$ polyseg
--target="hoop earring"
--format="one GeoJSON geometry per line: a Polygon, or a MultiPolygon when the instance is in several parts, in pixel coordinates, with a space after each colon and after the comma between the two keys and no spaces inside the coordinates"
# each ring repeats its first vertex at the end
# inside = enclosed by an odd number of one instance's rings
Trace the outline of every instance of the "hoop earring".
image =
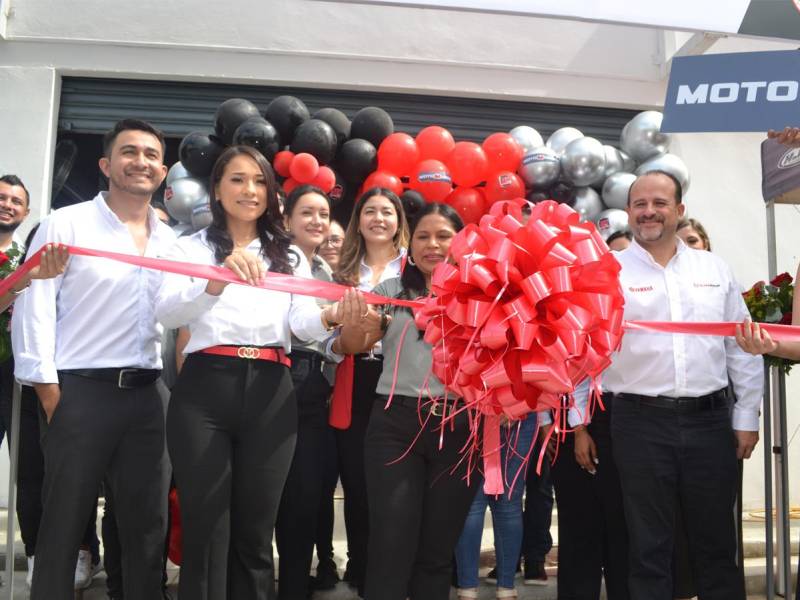
{"type": "Polygon", "coordinates": [[[407,263],[408,264],[413,265],[411,266],[416,266],[416,264],[411,256],[408,256],[407,263]]]}

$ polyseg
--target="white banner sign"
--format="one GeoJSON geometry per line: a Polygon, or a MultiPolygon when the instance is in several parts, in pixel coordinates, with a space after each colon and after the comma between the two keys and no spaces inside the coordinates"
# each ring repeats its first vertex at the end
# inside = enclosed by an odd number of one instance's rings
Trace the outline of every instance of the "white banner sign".
{"type": "Polygon", "coordinates": [[[800,39],[800,0],[582,0],[345,0],[353,2],[417,7],[502,13],[647,26],[667,29],[750,35],[789,39],[800,39]]]}

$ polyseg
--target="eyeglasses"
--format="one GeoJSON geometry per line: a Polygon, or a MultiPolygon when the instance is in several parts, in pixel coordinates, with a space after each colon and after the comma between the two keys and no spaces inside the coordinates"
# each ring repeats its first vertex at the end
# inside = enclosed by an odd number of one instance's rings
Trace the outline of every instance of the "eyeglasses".
{"type": "Polygon", "coordinates": [[[328,245],[333,247],[337,247],[342,245],[344,241],[343,237],[338,236],[330,236],[323,241],[322,245],[328,245]]]}

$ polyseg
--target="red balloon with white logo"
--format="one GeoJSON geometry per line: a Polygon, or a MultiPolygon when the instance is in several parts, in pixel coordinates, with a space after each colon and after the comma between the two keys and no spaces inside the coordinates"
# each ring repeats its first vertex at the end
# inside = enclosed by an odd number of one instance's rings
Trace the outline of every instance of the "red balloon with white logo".
{"type": "Polygon", "coordinates": [[[525,195],[525,187],[521,178],[515,173],[508,171],[501,171],[491,175],[487,180],[484,192],[488,205],[504,200],[510,200],[518,198],[523,198],[525,195]]]}
{"type": "Polygon", "coordinates": [[[445,164],[438,160],[429,159],[421,161],[417,165],[413,171],[409,181],[409,187],[423,195],[427,202],[443,202],[452,191],[452,178],[445,164]]]}

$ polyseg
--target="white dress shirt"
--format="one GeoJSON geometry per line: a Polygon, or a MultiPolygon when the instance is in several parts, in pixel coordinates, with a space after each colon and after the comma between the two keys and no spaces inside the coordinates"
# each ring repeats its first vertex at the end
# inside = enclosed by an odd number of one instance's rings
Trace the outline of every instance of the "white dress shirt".
{"type": "MultiPolygon", "coordinates": [[[[321,341],[330,336],[321,319],[321,310],[313,297],[298,295],[235,284],[228,285],[218,297],[205,292],[208,281],[178,274],[166,274],[156,302],[156,316],[166,328],[188,327],[191,335],[184,351],[187,354],[218,345],[281,346],[289,353],[291,349],[291,334],[304,341],[313,339],[321,341]]],[[[165,258],[199,264],[217,265],[213,248],[208,244],[205,230],[179,239],[165,258]]],[[[296,257],[295,276],[312,278],[308,260],[296,246],[291,246],[290,258],[296,257]]],[[[257,238],[246,249],[253,254],[260,255],[261,245],[257,238]]]]}
{"type": "MultiPolygon", "coordinates": [[[[627,331],[623,337],[621,347],[603,377],[603,388],[611,392],[673,397],[699,397],[727,387],[730,377],[737,400],[733,410],[733,427],[737,430],[757,431],[763,390],[763,358],[749,354],[740,349],[733,337],[725,337],[627,331]]],[[[620,277],[625,299],[624,316],[627,320],[671,321],[742,321],[749,315],[740,290],[728,266],[712,252],[690,249],[678,238],[676,253],[664,268],[658,264],[647,251],[634,241],[629,248],[614,254],[622,267],[620,277]]]]}
{"type": "MultiPolygon", "coordinates": [[[[58,383],[57,369],[134,367],[160,369],[162,364],[160,345],[162,330],[155,318],[153,306],[163,276],[160,272],[101,258],[71,256],[65,274],[52,279],[33,281],[25,294],[25,301],[17,305],[12,324],[12,337],[15,359],[15,375],[23,383],[58,383]]],[[[93,200],[59,209],[43,221],[31,245],[31,254],[50,242],[137,255],[138,251],[127,227],[106,204],[106,192],[101,192],[93,200]]],[[[144,256],[158,257],[175,242],[175,234],[149,210],[150,235],[144,256]]]]}
{"type": "Polygon", "coordinates": [[[383,282],[400,276],[406,254],[406,248],[401,248],[397,257],[391,260],[385,267],[379,278],[378,283],[372,284],[372,268],[367,265],[362,257],[360,265],[359,278],[359,283],[358,288],[362,291],[372,291],[374,287],[383,282]]]}

